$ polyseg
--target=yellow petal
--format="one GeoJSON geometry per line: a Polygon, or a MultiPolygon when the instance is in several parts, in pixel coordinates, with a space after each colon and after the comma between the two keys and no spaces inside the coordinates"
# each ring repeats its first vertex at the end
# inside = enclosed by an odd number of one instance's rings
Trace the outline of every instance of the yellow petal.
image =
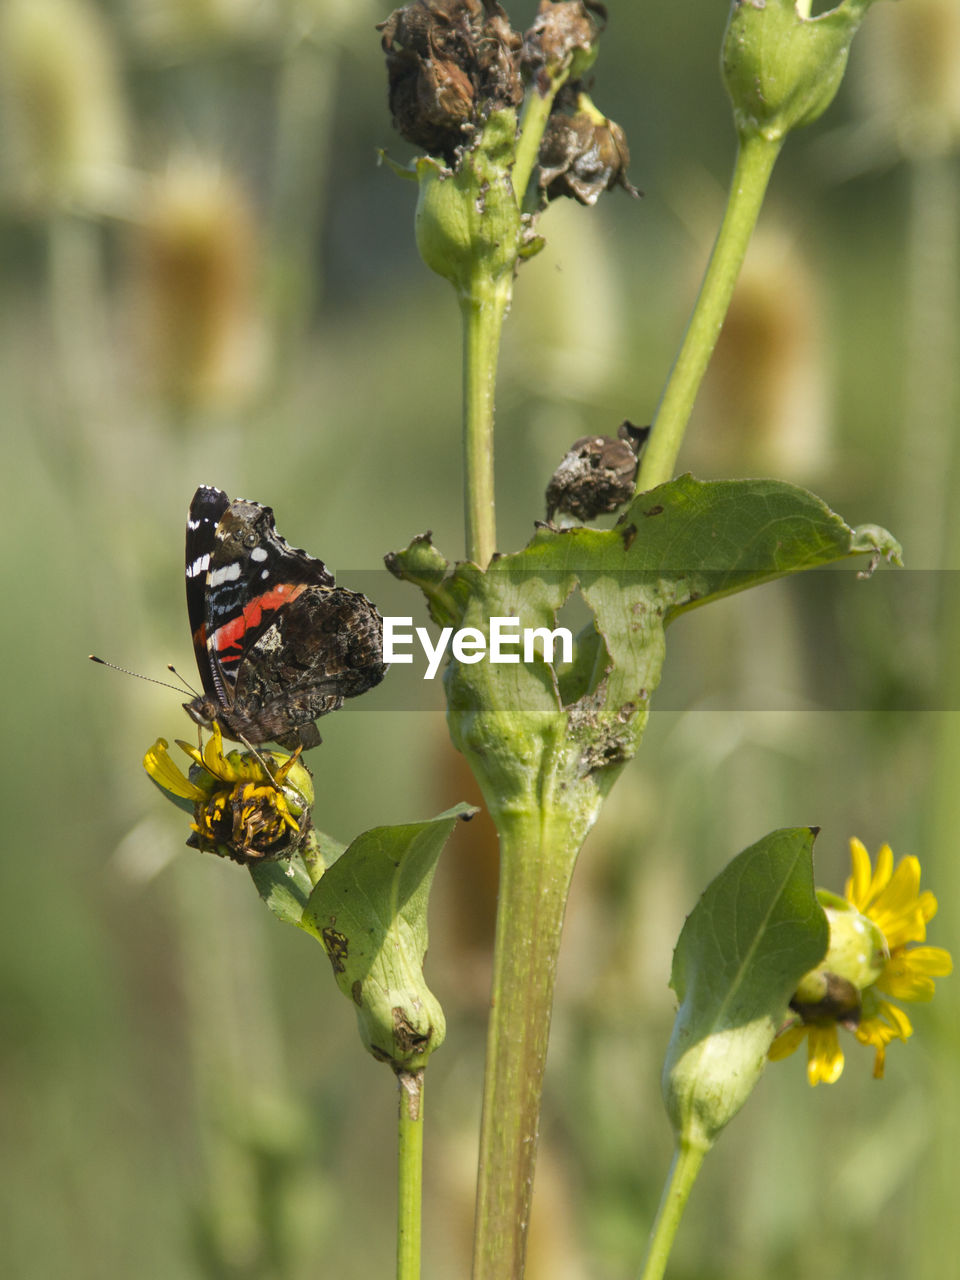
{"type": "Polygon", "coordinates": [[[902,859],[884,890],[876,896],[867,913],[882,931],[891,950],[913,941],[921,941],[926,937],[925,919],[920,900],[919,888],[920,880],[920,865],[917,858],[909,856],[902,859]]]}
{"type": "Polygon", "coordinates": [[[890,880],[893,869],[893,854],[889,844],[883,844],[878,852],[876,867],[873,876],[870,891],[870,897],[873,898],[883,891],[890,880]]]}
{"type": "Polygon", "coordinates": [[[880,1001],[880,1015],[894,1031],[897,1037],[905,1041],[913,1034],[913,1028],[909,1018],[899,1007],[884,1001],[880,1001]]]}
{"type": "Polygon", "coordinates": [[[918,903],[921,913],[925,922],[929,922],[937,912],[938,906],[937,900],[933,894],[929,891],[925,891],[919,895],[918,903]]]}
{"type": "Polygon", "coordinates": [[[224,756],[222,734],[218,723],[213,721],[211,736],[204,749],[203,758],[204,767],[212,774],[226,781],[237,781],[236,772],[224,756]]]}
{"type": "Polygon", "coordinates": [[[779,1061],[790,1055],[799,1047],[807,1033],[807,1027],[798,1022],[779,1033],[770,1046],[768,1053],[768,1059],[772,1061],[779,1061]]]}
{"type": "Polygon", "coordinates": [[[913,969],[907,961],[905,953],[887,962],[881,977],[876,984],[877,988],[895,999],[917,1002],[931,1001],[935,993],[933,978],[913,969]]]}
{"type": "Polygon", "coordinates": [[[871,882],[871,862],[867,849],[859,839],[852,837],[849,842],[853,873],[846,883],[843,896],[856,907],[862,911],[871,882]]]}
{"type": "Polygon", "coordinates": [[[842,1073],[844,1064],[844,1055],[840,1047],[835,1025],[820,1026],[811,1024],[808,1028],[808,1057],[807,1072],[809,1083],[814,1086],[821,1082],[834,1083],[842,1073]]]}
{"type": "Polygon", "coordinates": [[[931,946],[915,947],[906,953],[914,969],[933,977],[940,977],[949,975],[953,968],[952,955],[944,948],[931,946]]]}
{"type": "Polygon", "coordinates": [[[167,741],[161,738],[145,753],[143,765],[149,776],[161,787],[172,794],[193,801],[204,798],[204,794],[186,777],[170,757],[167,741]]]}
{"type": "Polygon", "coordinates": [[[948,975],[952,970],[952,959],[949,952],[942,948],[932,947],[919,947],[895,953],[885,964],[883,973],[876,984],[879,989],[896,999],[911,1001],[929,1001],[935,994],[934,978],[948,975]]]}
{"type": "Polygon", "coordinates": [[[196,746],[179,739],[175,739],[176,745],[186,754],[200,767],[204,768],[203,756],[196,746]]]}

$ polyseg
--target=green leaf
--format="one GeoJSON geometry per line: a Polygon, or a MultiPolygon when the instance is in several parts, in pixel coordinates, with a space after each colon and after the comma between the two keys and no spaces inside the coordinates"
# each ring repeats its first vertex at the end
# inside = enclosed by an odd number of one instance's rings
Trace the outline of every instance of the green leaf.
{"type": "Polygon", "coordinates": [[[666,627],[689,609],[760,583],[859,554],[899,562],[899,547],[891,535],[873,525],[852,530],[816,496],[801,488],[773,480],[702,482],[685,475],[637,497],[613,530],[540,528],[524,550],[495,558],[486,571],[466,562],[442,578],[443,557],[421,539],[390,561],[393,571],[422,585],[435,618],[489,634],[490,617],[518,617],[520,628],[557,628],[559,610],[578,589],[593,614],[593,624],[581,630],[571,662],[461,663],[451,660],[445,675],[452,737],[472,764],[494,818],[541,805],[547,795],[564,807],[572,831],[586,832],[614,778],[638,748],[664,661],[666,627]]]}
{"type": "Polygon", "coordinates": [[[439,1004],[424,982],[422,966],[427,947],[427,910],[428,896],[439,854],[458,820],[472,816],[475,809],[463,803],[433,819],[408,825],[379,827],[359,835],[320,879],[304,909],[300,926],[321,940],[331,961],[339,988],[356,1006],[361,1037],[371,1054],[401,1070],[413,1070],[423,1065],[445,1036],[445,1020],[439,1004]]]}
{"type": "Polygon", "coordinates": [[[816,967],[826,952],[829,936],[828,923],[814,891],[812,857],[815,829],[803,828],[775,831],[737,856],[712,882],[685,923],[675,950],[671,981],[680,1004],[664,1068],[663,1087],[668,1114],[679,1138],[708,1148],[749,1095],[765,1066],[767,1050],[787,1013],[788,1003],[805,974],[816,967]]]}
{"type": "Polygon", "coordinates": [[[289,859],[279,860],[265,860],[249,864],[250,875],[258,892],[266,905],[282,922],[301,927],[303,913],[315,885],[326,868],[343,853],[346,846],[321,832],[311,829],[303,848],[289,859]]]}
{"type": "Polygon", "coordinates": [[[289,859],[278,861],[261,861],[249,865],[250,875],[258,892],[266,905],[283,922],[299,927],[304,909],[308,901],[313,885],[302,858],[296,854],[289,859]]]}

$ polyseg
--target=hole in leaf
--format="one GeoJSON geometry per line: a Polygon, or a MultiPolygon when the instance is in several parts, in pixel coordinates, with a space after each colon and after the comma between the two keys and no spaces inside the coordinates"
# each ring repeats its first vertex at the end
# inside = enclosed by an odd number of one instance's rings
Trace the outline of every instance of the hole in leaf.
{"type": "Polygon", "coordinates": [[[596,691],[609,664],[609,655],[603,638],[597,629],[594,614],[577,588],[557,613],[557,626],[567,628],[574,637],[572,662],[566,663],[554,661],[554,668],[562,705],[566,708],[596,691]]]}

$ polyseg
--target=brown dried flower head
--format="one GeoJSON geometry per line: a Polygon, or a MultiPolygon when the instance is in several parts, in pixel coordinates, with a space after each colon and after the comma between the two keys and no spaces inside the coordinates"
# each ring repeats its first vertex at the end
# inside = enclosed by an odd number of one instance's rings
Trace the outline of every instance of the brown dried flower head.
{"type": "Polygon", "coordinates": [[[584,437],[574,442],[561,461],[546,490],[547,520],[551,521],[555,511],[563,512],[580,521],[589,521],[602,514],[610,513],[632,496],[638,468],[639,454],[649,434],[649,427],[639,428],[625,420],[619,428],[617,438],[601,435],[584,437]]]}
{"type": "Polygon", "coordinates": [[[541,0],[535,20],[523,38],[522,66],[524,74],[542,95],[547,93],[554,75],[580,55],[581,61],[574,70],[575,79],[582,76],[595,56],[596,41],[606,22],[606,11],[603,5],[587,0],[541,0]]]}
{"type": "Polygon", "coordinates": [[[460,149],[491,111],[508,107],[518,108],[524,98],[520,67],[521,36],[513,31],[501,6],[491,0],[416,0],[392,13],[379,27],[387,63],[389,103],[395,127],[406,140],[453,165],[460,149]]]}
{"type": "Polygon", "coordinates": [[[566,86],[560,93],[543,135],[539,155],[540,174],[539,183],[549,199],[570,195],[583,205],[594,205],[603,192],[619,185],[635,197],[638,193],[625,176],[630,157],[625,133],[621,127],[600,113],[579,84],[566,86]]]}

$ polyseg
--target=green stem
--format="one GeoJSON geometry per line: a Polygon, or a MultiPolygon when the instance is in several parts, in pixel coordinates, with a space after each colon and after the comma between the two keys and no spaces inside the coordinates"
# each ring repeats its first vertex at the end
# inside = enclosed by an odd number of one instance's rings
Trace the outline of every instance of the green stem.
{"type": "Polygon", "coordinates": [[[463,325],[463,408],[465,533],[467,558],[485,569],[496,550],[494,483],[494,396],[498,353],[503,322],[512,292],[512,276],[505,272],[500,278],[480,277],[474,279],[469,293],[460,296],[463,325]]]}
{"type": "Polygon", "coordinates": [[[473,1280],[522,1280],[536,1153],[542,1085],[545,1066],[555,975],[567,896],[579,846],[568,822],[551,819],[549,807],[501,823],[501,869],[480,1148],[473,1280]]]}
{"type": "Polygon", "coordinates": [[[422,1165],[423,1143],[423,1099],[424,1069],[397,1073],[399,1088],[398,1168],[397,1280],[419,1280],[421,1251],[422,1165]]]}
{"type": "Polygon", "coordinates": [[[762,204],[772,170],[783,139],[770,140],[758,134],[741,138],[725,214],[687,330],[661,399],[638,476],[637,492],[643,492],[671,479],[682,441],[702,379],[722,326],[744,256],[762,204]]]}
{"type": "Polygon", "coordinates": [[[706,1153],[704,1148],[687,1143],[681,1140],[677,1147],[652,1230],[646,1260],[639,1280],[662,1280],[675,1237],[688,1199],[706,1153]]]}
{"type": "Polygon", "coordinates": [[[520,128],[520,133],[512,175],[512,183],[518,205],[523,208],[528,185],[538,158],[541,141],[556,95],[566,78],[565,72],[551,87],[546,95],[541,95],[537,89],[531,90],[525,102],[520,128]]]}

